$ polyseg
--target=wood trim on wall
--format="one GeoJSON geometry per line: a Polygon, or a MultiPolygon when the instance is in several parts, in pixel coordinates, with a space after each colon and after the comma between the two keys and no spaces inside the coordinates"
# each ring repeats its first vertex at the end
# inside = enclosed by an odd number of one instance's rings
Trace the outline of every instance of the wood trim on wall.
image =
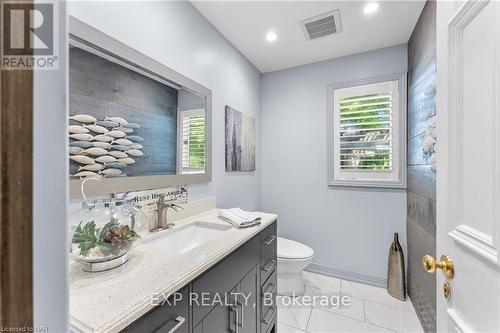
{"type": "MultiPolygon", "coordinates": [[[[33,303],[32,232],[32,176],[33,146],[32,142],[33,134],[33,70],[0,70],[0,77],[0,182],[0,328],[4,330],[16,327],[30,329],[33,325],[33,303]]],[[[3,44],[3,37],[0,41],[3,44]]]]}

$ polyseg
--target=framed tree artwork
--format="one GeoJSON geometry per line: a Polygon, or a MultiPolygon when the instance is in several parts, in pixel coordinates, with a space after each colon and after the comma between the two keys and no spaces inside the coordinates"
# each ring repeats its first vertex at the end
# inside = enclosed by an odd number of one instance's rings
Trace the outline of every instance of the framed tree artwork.
{"type": "Polygon", "coordinates": [[[238,111],[227,105],[225,107],[225,140],[226,144],[225,149],[226,171],[255,171],[255,148],[256,144],[255,123],[255,119],[238,111]]]}

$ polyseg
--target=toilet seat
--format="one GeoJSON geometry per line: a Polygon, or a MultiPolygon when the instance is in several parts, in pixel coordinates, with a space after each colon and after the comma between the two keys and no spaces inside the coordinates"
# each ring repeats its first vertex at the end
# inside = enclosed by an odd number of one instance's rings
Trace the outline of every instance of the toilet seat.
{"type": "Polygon", "coordinates": [[[281,259],[307,259],[313,257],[314,251],[309,247],[299,242],[291,240],[285,238],[277,237],[277,257],[281,259]]]}

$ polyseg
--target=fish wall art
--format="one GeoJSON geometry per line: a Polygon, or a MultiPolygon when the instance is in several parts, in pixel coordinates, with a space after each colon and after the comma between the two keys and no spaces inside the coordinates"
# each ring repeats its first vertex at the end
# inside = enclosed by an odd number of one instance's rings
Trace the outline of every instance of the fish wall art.
{"type": "Polygon", "coordinates": [[[69,117],[72,122],[68,127],[69,137],[69,159],[78,164],[78,169],[76,173],[69,175],[76,178],[95,177],[121,177],[126,176],[126,167],[137,162],[135,161],[145,155],[141,150],[143,146],[137,142],[143,142],[144,138],[134,134],[134,130],[141,127],[139,124],[130,122],[121,117],[115,116],[108,116],[103,119],[98,119],[93,116],[84,114],[76,114],[69,117]]]}
{"type": "Polygon", "coordinates": [[[87,177],[94,173],[102,177],[136,177],[174,175],[179,172],[178,158],[181,147],[179,128],[179,107],[183,108],[182,102],[179,106],[179,98],[184,99],[196,108],[203,108],[206,101],[201,96],[183,88],[178,89],[122,65],[118,62],[103,57],[75,46],[68,50],[68,77],[70,89],[68,94],[69,112],[70,116],[68,121],[70,134],[70,156],[85,155],[106,167],[94,166],[78,170],[82,166],[91,164],[82,164],[73,160],[69,161],[69,174],[79,177],[87,177]],[[100,155],[102,151],[91,148],[100,148],[106,150],[106,155],[100,155]],[[114,170],[110,172],[105,169],[116,169],[122,172],[114,170]]]}

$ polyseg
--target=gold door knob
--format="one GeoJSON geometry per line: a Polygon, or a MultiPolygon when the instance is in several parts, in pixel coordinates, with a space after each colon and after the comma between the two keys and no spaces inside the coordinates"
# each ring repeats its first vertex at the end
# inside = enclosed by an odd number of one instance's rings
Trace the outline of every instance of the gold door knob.
{"type": "Polygon", "coordinates": [[[441,255],[440,261],[436,261],[436,259],[429,255],[423,256],[423,266],[425,270],[429,273],[434,273],[437,269],[441,269],[444,275],[449,278],[453,278],[454,274],[454,266],[453,262],[449,256],[445,255],[441,255]]]}

